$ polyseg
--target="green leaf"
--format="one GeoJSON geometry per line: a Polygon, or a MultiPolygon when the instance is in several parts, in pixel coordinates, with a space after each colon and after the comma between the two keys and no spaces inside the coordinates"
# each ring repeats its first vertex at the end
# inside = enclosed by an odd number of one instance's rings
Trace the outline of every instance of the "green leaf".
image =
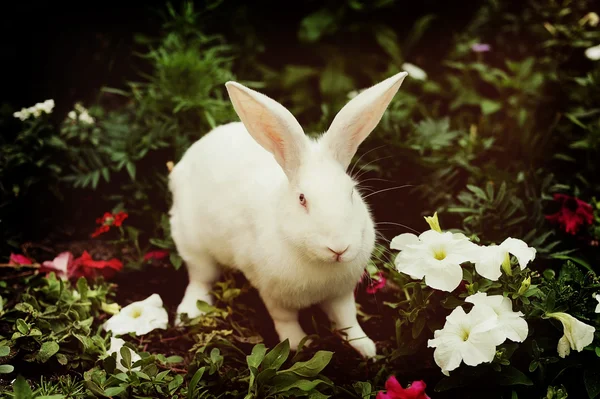
{"type": "Polygon", "coordinates": [[[183,263],[183,260],[177,253],[171,252],[169,256],[170,261],[176,270],[179,270],[183,263]]]}
{"type": "Polygon", "coordinates": [[[126,390],[126,386],[117,386],[115,387],[110,387],[105,389],[104,394],[105,395],[109,397],[117,396],[126,390]]]}
{"type": "Polygon", "coordinates": [[[506,366],[508,367],[503,367],[501,373],[497,376],[497,380],[499,385],[524,385],[528,386],[533,385],[533,382],[523,373],[517,369],[511,366],[506,366]]]}
{"type": "Polygon", "coordinates": [[[132,180],[135,180],[136,176],[136,168],[135,164],[131,162],[127,162],[126,164],[126,168],[129,175],[132,180]]]}
{"type": "Polygon", "coordinates": [[[8,356],[10,353],[10,347],[6,346],[0,346],[0,357],[8,356]]]}
{"type": "Polygon", "coordinates": [[[593,368],[589,368],[584,371],[584,382],[586,390],[588,394],[589,399],[594,399],[600,395],[600,368],[597,367],[593,368]]]}
{"type": "Polygon", "coordinates": [[[385,51],[396,64],[400,65],[402,61],[402,57],[401,50],[399,46],[399,40],[397,35],[395,31],[389,27],[385,25],[378,25],[374,27],[374,32],[375,38],[380,47],[385,51]]]}
{"type": "Polygon", "coordinates": [[[264,358],[265,357],[266,349],[264,344],[258,344],[253,347],[251,355],[249,355],[246,357],[248,365],[254,367],[258,368],[258,367],[264,358]]]}
{"type": "Polygon", "coordinates": [[[488,115],[496,112],[502,108],[502,104],[499,102],[487,99],[483,99],[480,103],[480,107],[482,112],[484,115],[488,115]]]}
{"type": "Polygon", "coordinates": [[[299,389],[305,392],[309,392],[313,390],[320,384],[324,384],[325,382],[321,380],[317,379],[312,381],[306,380],[302,380],[296,381],[286,385],[280,386],[276,386],[276,391],[273,393],[279,393],[288,391],[292,389],[299,389]]]}
{"type": "Polygon", "coordinates": [[[87,281],[84,277],[80,277],[77,282],[77,290],[81,297],[82,302],[87,300],[89,287],[88,286],[87,281]]]}
{"type": "Polygon", "coordinates": [[[335,28],[336,22],[335,15],[330,10],[323,8],[318,11],[308,15],[300,22],[299,37],[302,42],[313,42],[317,41],[325,34],[335,28]]]}
{"type": "Polygon", "coordinates": [[[298,362],[293,365],[289,369],[279,372],[292,372],[298,375],[305,377],[313,377],[319,374],[328,364],[332,358],[333,352],[327,351],[318,351],[310,360],[303,362],[298,362]]]}
{"type": "Polygon", "coordinates": [[[121,363],[125,368],[130,369],[131,367],[131,358],[132,360],[131,354],[131,350],[127,347],[124,346],[120,348],[120,352],[122,359],[121,358],[121,363]]]}
{"type": "Polygon", "coordinates": [[[168,356],[166,360],[167,363],[182,363],[184,359],[180,356],[168,356]]]}
{"type": "Polygon", "coordinates": [[[279,369],[287,359],[290,351],[289,340],[287,339],[277,345],[270,351],[266,355],[263,360],[261,364],[264,369],[268,369],[279,370],[279,369]]]}
{"type": "Polygon", "coordinates": [[[14,366],[6,364],[2,364],[4,365],[0,365],[0,374],[8,374],[13,372],[14,370],[14,366]]]}
{"type": "Polygon", "coordinates": [[[13,385],[13,391],[14,399],[33,399],[33,393],[29,384],[25,379],[25,378],[19,375],[13,385]]]}
{"type": "Polygon", "coordinates": [[[53,341],[48,342],[44,342],[36,356],[36,359],[42,363],[44,363],[50,359],[54,355],[58,352],[60,348],[58,343],[53,341]]]}
{"type": "Polygon", "coordinates": [[[191,399],[196,396],[194,396],[197,385],[202,378],[203,375],[205,371],[205,367],[201,367],[196,371],[191,380],[188,389],[188,399],[191,399]]]}
{"type": "Polygon", "coordinates": [[[355,382],[353,385],[354,388],[356,393],[359,394],[361,399],[369,399],[371,396],[372,391],[372,387],[370,383],[368,382],[355,382]]]}
{"type": "Polygon", "coordinates": [[[30,328],[28,324],[22,319],[17,319],[16,322],[16,327],[19,332],[24,335],[28,335],[30,330],[30,328]]]}
{"type": "Polygon", "coordinates": [[[168,385],[168,389],[170,394],[173,395],[179,388],[182,384],[183,382],[183,378],[184,377],[179,374],[177,374],[174,378],[168,385]]]}

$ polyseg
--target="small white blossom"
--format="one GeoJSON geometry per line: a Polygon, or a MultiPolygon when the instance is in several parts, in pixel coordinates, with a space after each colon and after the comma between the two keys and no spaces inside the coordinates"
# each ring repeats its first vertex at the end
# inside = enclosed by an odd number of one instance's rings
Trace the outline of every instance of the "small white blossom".
{"type": "Polygon", "coordinates": [[[585,50],[585,53],[586,57],[593,61],[600,60],[600,45],[596,45],[585,50]]]}
{"type": "Polygon", "coordinates": [[[157,294],[153,294],[145,300],[132,303],[122,308],[120,312],[109,319],[104,325],[105,331],[112,331],[115,336],[131,333],[135,333],[137,336],[146,334],[157,328],[162,329],[166,329],[168,324],[168,315],[166,310],[164,309],[161,297],[157,294]]]}
{"type": "Polygon", "coordinates": [[[569,354],[570,349],[576,350],[579,352],[592,343],[594,336],[595,328],[580,321],[567,313],[559,312],[554,313],[548,313],[547,316],[559,320],[563,326],[564,335],[558,343],[557,350],[560,356],[564,357],[569,354]],[[568,342],[570,348],[566,348],[566,342],[568,342]]]}
{"type": "Polygon", "coordinates": [[[390,244],[390,248],[401,251],[395,259],[397,270],[409,275],[414,279],[425,279],[425,283],[432,288],[450,292],[457,288],[462,280],[463,274],[461,264],[470,260],[477,245],[470,242],[468,238],[462,234],[455,234],[448,232],[440,232],[433,230],[428,230],[418,236],[408,233],[395,237],[390,244]]]}
{"type": "Polygon", "coordinates": [[[491,295],[489,296],[485,293],[477,293],[466,298],[465,301],[475,305],[475,307],[486,306],[490,307],[496,314],[498,319],[498,329],[503,333],[505,337],[515,342],[522,342],[527,338],[528,332],[528,325],[523,316],[522,312],[512,312],[512,303],[510,299],[501,295],[491,295]]]}
{"type": "Polygon", "coordinates": [[[36,107],[47,114],[53,113],[52,112],[54,108],[55,104],[55,103],[53,99],[49,99],[49,100],[44,101],[46,102],[36,104],[36,107]]]}
{"type": "Polygon", "coordinates": [[[476,271],[482,276],[495,282],[502,275],[501,268],[510,253],[517,258],[522,271],[526,267],[528,263],[534,260],[536,253],[535,248],[531,248],[524,242],[520,240],[512,238],[508,238],[499,245],[481,246],[477,251],[474,261],[476,271]]]}
{"type": "Polygon", "coordinates": [[[68,116],[69,119],[73,120],[77,120],[77,115],[75,111],[70,111],[67,116],[68,116]]]}
{"type": "Polygon", "coordinates": [[[600,313],[600,294],[596,293],[598,294],[594,294],[593,297],[594,298],[598,301],[598,304],[595,309],[595,313],[600,313]]]}
{"type": "Polygon", "coordinates": [[[23,121],[29,118],[31,114],[28,109],[24,108],[22,108],[21,111],[18,111],[14,113],[13,114],[14,117],[19,119],[22,121],[23,121]]]}
{"type": "Polygon", "coordinates": [[[489,363],[494,359],[497,346],[506,340],[504,334],[497,328],[498,318],[492,309],[484,305],[476,306],[467,314],[461,306],[457,308],[446,318],[446,322],[442,330],[435,331],[433,339],[428,341],[428,347],[436,348],[434,352],[434,360],[446,376],[463,362],[471,367],[483,363],[489,363]]]}
{"type": "MultiPolygon", "coordinates": [[[[107,351],[107,355],[111,355],[116,352],[116,368],[122,372],[126,372],[129,370],[121,364],[122,356],[120,352],[121,348],[124,346],[125,342],[123,339],[111,337],[110,343],[110,347],[107,351]]],[[[125,347],[126,349],[130,351],[131,355],[131,364],[133,364],[137,361],[141,359],[141,358],[138,354],[134,352],[129,348],[125,347]]],[[[140,370],[140,365],[131,369],[138,371],[140,370]]]]}
{"type": "Polygon", "coordinates": [[[84,122],[82,123],[88,124],[90,125],[95,123],[95,120],[88,112],[87,110],[79,115],[79,121],[84,122]]]}
{"type": "Polygon", "coordinates": [[[413,64],[409,63],[404,63],[401,67],[404,71],[408,73],[413,79],[421,80],[425,80],[427,79],[427,75],[425,71],[417,66],[413,64]]]}
{"type": "Polygon", "coordinates": [[[27,119],[31,116],[37,118],[44,113],[48,114],[52,113],[55,104],[54,100],[50,99],[41,103],[37,103],[33,106],[28,108],[22,108],[20,111],[13,113],[13,116],[23,121],[27,119]]]}

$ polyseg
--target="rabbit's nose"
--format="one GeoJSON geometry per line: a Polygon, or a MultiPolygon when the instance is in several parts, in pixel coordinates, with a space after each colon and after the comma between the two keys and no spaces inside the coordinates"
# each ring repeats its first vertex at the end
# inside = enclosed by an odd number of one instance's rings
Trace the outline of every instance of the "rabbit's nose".
{"type": "Polygon", "coordinates": [[[334,253],[337,261],[339,261],[341,260],[341,256],[348,250],[349,246],[349,245],[344,249],[343,250],[337,249],[332,249],[331,247],[327,247],[327,248],[330,252],[334,253]]]}

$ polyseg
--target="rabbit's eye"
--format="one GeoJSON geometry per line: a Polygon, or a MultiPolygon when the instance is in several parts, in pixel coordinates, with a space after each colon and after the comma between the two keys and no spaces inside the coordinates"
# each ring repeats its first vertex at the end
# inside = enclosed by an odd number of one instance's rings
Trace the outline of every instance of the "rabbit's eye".
{"type": "Polygon", "coordinates": [[[304,195],[305,194],[300,194],[299,197],[300,204],[305,207],[306,205],[306,199],[304,195]]]}

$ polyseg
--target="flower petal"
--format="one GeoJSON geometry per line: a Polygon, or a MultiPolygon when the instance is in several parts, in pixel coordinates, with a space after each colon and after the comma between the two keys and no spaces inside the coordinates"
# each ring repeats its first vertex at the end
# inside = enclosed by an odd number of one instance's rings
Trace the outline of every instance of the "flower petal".
{"type": "Polygon", "coordinates": [[[479,247],[476,261],[475,262],[475,268],[478,274],[492,281],[497,281],[501,275],[501,265],[504,259],[504,252],[499,246],[488,246],[486,247],[479,247]]]}
{"type": "Polygon", "coordinates": [[[419,243],[419,239],[416,235],[409,233],[404,233],[393,238],[390,244],[390,249],[402,251],[406,249],[407,245],[415,245],[419,243]]]}
{"type": "Polygon", "coordinates": [[[504,242],[500,244],[500,247],[507,251],[516,257],[522,270],[526,267],[528,263],[534,260],[536,255],[536,249],[529,247],[526,243],[521,240],[508,237],[504,242]]]}
{"type": "Polygon", "coordinates": [[[444,262],[441,267],[429,268],[425,270],[425,282],[429,287],[440,290],[450,292],[454,291],[459,285],[463,277],[463,271],[461,266],[458,263],[444,262]]]}

